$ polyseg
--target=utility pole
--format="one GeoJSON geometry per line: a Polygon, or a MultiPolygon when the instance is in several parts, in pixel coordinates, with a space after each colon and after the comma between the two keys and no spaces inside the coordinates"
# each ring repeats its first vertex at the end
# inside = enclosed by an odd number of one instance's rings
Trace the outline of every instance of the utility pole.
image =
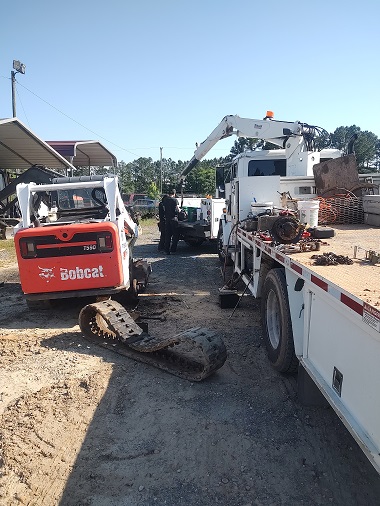
{"type": "Polygon", "coordinates": [[[15,69],[11,71],[11,75],[12,95],[12,109],[13,117],[16,117],[16,77],[15,79],[16,73],[26,74],[25,73],[26,66],[19,61],[15,60],[13,60],[13,69],[15,69]]]}
{"type": "Polygon", "coordinates": [[[161,146],[160,148],[160,194],[162,194],[162,188],[163,170],[162,153],[163,148],[161,146]]]}

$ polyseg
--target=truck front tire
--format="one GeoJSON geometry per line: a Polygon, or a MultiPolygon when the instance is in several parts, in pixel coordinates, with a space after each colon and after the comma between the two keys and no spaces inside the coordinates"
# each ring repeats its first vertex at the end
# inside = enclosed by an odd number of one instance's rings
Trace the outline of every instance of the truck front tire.
{"type": "Polygon", "coordinates": [[[200,238],[184,238],[184,242],[189,246],[194,247],[198,247],[202,245],[205,240],[206,239],[200,238]]]}
{"type": "Polygon", "coordinates": [[[263,288],[261,304],[261,312],[265,343],[269,360],[274,368],[278,371],[284,373],[293,373],[297,371],[298,361],[295,354],[291,321],[289,306],[285,273],[283,268],[276,268],[269,271],[266,277],[263,288]]]}

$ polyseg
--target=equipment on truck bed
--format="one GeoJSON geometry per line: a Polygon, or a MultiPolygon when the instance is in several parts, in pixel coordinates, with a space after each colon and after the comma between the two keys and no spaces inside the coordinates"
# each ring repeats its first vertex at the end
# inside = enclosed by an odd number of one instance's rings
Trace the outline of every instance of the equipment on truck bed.
{"type": "Polygon", "coordinates": [[[316,191],[344,181],[346,165],[351,176],[345,179],[354,182],[359,192],[342,205],[342,215],[349,206],[349,219],[352,214],[352,206],[360,207],[364,191],[370,191],[373,209],[379,217],[380,197],[373,194],[379,182],[379,174],[353,175],[352,154],[341,159],[339,150],[316,150],[315,139],[323,130],[298,121],[291,123],[273,120],[273,114],[268,114],[264,120],[248,119],[228,115],[196,150],[192,159],[181,174],[183,179],[196,164],[220,139],[233,135],[262,139],[278,145],[283,149],[249,151],[236,155],[229,168],[216,175],[225,190],[226,210],[221,218],[218,242],[219,256],[225,267],[232,266],[232,275],[219,292],[222,307],[234,307],[235,316],[238,302],[237,283],[244,282],[244,292],[260,299],[264,341],[271,366],[281,373],[298,373],[299,396],[305,402],[314,402],[317,392],[324,396],[356,440],[376,469],[380,473],[380,409],[378,399],[380,345],[379,276],[377,263],[366,259],[352,258],[352,249],[376,252],[380,242],[380,228],[370,227],[357,219],[323,233],[318,221],[320,205],[316,191]],[[312,258],[319,237],[327,239],[329,253],[312,258]],[[312,172],[316,165],[317,186],[312,172]],[[370,185],[361,180],[371,176],[370,185]]]}
{"type": "Polygon", "coordinates": [[[17,194],[22,215],[22,221],[15,229],[14,237],[22,289],[30,309],[45,306],[52,300],[75,297],[92,297],[99,301],[85,306],[80,313],[79,322],[81,330],[87,339],[129,357],[145,362],[192,381],[201,381],[223,365],[226,358],[226,350],[222,340],[206,329],[191,329],[168,339],[153,338],[136,325],[124,306],[109,297],[114,296],[123,303],[134,301],[147,284],[151,266],[143,259],[133,260],[132,249],[138,235],[138,227],[125,207],[118,186],[117,176],[82,176],[78,177],[55,178],[48,184],[22,183],[17,186],[17,194]]]}

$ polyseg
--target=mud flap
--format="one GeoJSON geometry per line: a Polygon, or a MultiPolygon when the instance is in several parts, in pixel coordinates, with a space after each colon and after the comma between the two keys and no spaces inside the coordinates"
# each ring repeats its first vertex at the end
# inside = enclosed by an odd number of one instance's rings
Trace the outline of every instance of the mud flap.
{"type": "Polygon", "coordinates": [[[303,366],[299,363],[297,380],[298,394],[298,398],[301,404],[305,406],[309,406],[328,407],[329,403],[328,402],[314,382],[303,366]]]}

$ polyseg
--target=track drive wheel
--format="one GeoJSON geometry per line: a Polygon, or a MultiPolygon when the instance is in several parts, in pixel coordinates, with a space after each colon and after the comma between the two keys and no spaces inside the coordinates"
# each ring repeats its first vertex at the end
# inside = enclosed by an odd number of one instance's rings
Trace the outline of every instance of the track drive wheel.
{"type": "Polygon", "coordinates": [[[284,373],[293,373],[297,371],[298,365],[298,360],[295,354],[292,329],[286,283],[285,273],[283,268],[276,268],[269,271],[266,277],[264,284],[261,303],[261,312],[264,334],[264,339],[267,351],[268,357],[273,367],[278,371],[284,373]]]}

